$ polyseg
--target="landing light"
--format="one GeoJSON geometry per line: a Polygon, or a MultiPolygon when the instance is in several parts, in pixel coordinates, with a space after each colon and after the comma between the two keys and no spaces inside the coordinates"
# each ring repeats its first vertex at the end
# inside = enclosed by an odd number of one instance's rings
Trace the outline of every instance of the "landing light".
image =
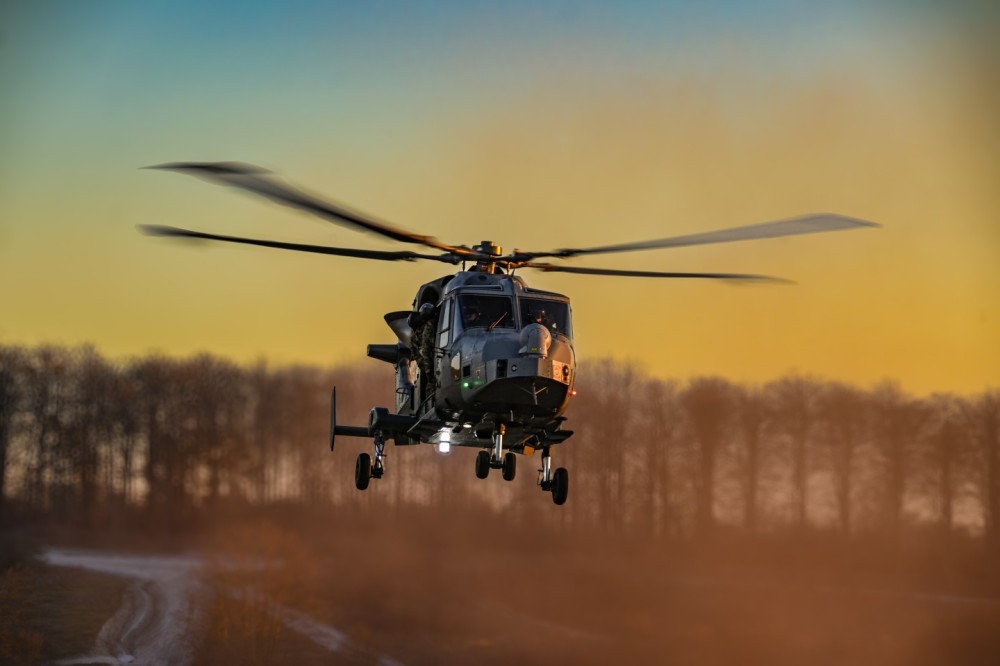
{"type": "Polygon", "coordinates": [[[441,454],[446,455],[450,453],[451,445],[451,431],[448,429],[442,429],[439,433],[438,452],[441,454]]]}

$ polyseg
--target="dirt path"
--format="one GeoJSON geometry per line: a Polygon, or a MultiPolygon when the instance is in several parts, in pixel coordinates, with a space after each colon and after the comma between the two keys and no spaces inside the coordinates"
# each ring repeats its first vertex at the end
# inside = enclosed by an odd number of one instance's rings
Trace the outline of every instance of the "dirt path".
{"type": "MultiPolygon", "coordinates": [[[[52,566],[81,568],[126,577],[133,581],[124,594],[122,605],[100,630],[94,646],[88,653],[55,662],[61,666],[89,664],[172,666],[185,666],[192,663],[193,653],[186,636],[189,625],[198,622],[198,608],[191,603],[199,584],[197,570],[202,564],[202,559],[196,556],[137,556],[74,550],[50,549],[42,556],[43,561],[52,566]]],[[[352,643],[345,633],[293,609],[278,607],[284,625],[333,653],[364,655],[369,660],[388,666],[402,666],[399,662],[387,656],[368,653],[352,643]]]]}
{"type": "Polygon", "coordinates": [[[182,666],[191,663],[192,655],[184,636],[189,622],[196,618],[197,611],[190,602],[197,585],[196,569],[202,564],[199,558],[191,556],[158,557],[146,556],[130,556],[70,550],[49,550],[42,557],[49,565],[80,568],[126,577],[133,580],[123,596],[122,605],[100,630],[94,648],[87,654],[62,660],[58,664],[154,664],[166,666],[182,666]]]}

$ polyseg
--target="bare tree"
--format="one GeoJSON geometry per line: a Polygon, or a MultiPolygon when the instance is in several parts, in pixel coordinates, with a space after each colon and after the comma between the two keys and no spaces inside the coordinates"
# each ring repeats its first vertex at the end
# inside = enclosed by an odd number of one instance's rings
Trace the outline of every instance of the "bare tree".
{"type": "Polygon", "coordinates": [[[648,478],[649,530],[654,534],[676,535],[677,527],[672,505],[673,485],[673,473],[672,456],[676,447],[678,428],[680,420],[680,409],[677,399],[677,388],[675,383],[649,379],[641,408],[648,416],[648,433],[643,440],[647,448],[645,474],[648,478]]]}
{"type": "Polygon", "coordinates": [[[262,363],[258,363],[250,372],[249,379],[252,398],[249,430],[244,453],[249,484],[252,490],[246,493],[258,502],[270,502],[276,498],[277,467],[285,444],[285,436],[289,429],[287,422],[287,411],[283,407],[291,402],[288,372],[270,370],[262,363]]]}
{"type": "Polygon", "coordinates": [[[775,431],[788,437],[791,447],[793,499],[793,512],[795,524],[801,527],[806,526],[808,519],[809,495],[809,475],[810,471],[809,450],[810,438],[815,418],[817,400],[819,391],[816,382],[800,377],[789,377],[769,384],[764,388],[774,416],[775,431]]]}
{"type": "Polygon", "coordinates": [[[0,348],[0,525],[4,519],[6,492],[6,480],[10,445],[14,432],[14,420],[19,409],[20,395],[22,390],[19,376],[22,371],[23,360],[21,350],[14,348],[0,348]]]}
{"type": "Polygon", "coordinates": [[[114,440],[115,444],[115,455],[118,461],[116,487],[122,506],[127,506],[136,500],[134,493],[139,441],[141,416],[137,411],[138,387],[135,380],[125,371],[119,369],[113,389],[114,393],[112,401],[112,417],[116,431],[114,440]]]}
{"type": "Polygon", "coordinates": [[[183,363],[153,355],[129,366],[128,373],[137,389],[135,406],[140,419],[140,427],[146,443],[144,473],[146,488],[146,510],[154,521],[173,526],[179,525],[193,498],[186,492],[185,481],[189,466],[189,449],[183,434],[193,426],[193,419],[183,399],[185,390],[191,380],[191,368],[183,363]]]}
{"type": "Polygon", "coordinates": [[[988,546],[992,552],[1000,553],[1000,390],[991,390],[983,394],[973,401],[969,408],[968,414],[977,460],[981,470],[978,481],[980,500],[982,506],[985,531],[988,546]]]}
{"type": "Polygon", "coordinates": [[[886,383],[876,388],[870,398],[873,410],[875,443],[881,454],[885,476],[884,503],[884,515],[891,535],[898,539],[902,525],[902,516],[907,490],[907,482],[919,432],[927,411],[923,405],[905,395],[895,384],[886,383]]]}
{"type": "Polygon", "coordinates": [[[199,498],[203,496],[210,506],[217,504],[223,494],[227,493],[230,485],[229,476],[236,471],[241,461],[240,445],[237,440],[242,412],[245,404],[243,372],[233,364],[207,355],[200,355],[187,363],[190,377],[184,392],[185,409],[190,423],[186,433],[184,446],[190,449],[190,454],[202,472],[196,491],[199,498]]]}
{"type": "Polygon", "coordinates": [[[66,438],[66,448],[73,470],[73,476],[79,490],[79,501],[76,512],[81,520],[87,525],[93,520],[98,510],[99,494],[107,488],[100,488],[98,475],[101,456],[109,450],[113,427],[112,408],[110,404],[113,394],[115,371],[93,348],[88,347],[80,350],[72,371],[74,390],[70,409],[73,425],[70,436],[66,438]]]}
{"type": "Polygon", "coordinates": [[[732,400],[732,387],[727,381],[715,377],[695,378],[680,395],[680,400],[696,450],[695,462],[697,471],[694,477],[696,502],[696,531],[703,536],[712,534],[716,523],[714,513],[717,456],[729,432],[732,400]]]}
{"type": "Polygon", "coordinates": [[[589,463],[585,468],[591,473],[585,474],[581,470],[573,484],[576,489],[589,488],[593,495],[588,499],[590,517],[596,524],[605,525],[614,530],[622,528],[628,517],[628,508],[625,503],[626,465],[634,462],[636,450],[632,426],[632,401],[637,398],[636,388],[640,383],[635,369],[629,365],[607,360],[588,364],[582,374],[585,379],[579,384],[579,395],[573,399],[572,410],[573,429],[578,433],[566,446],[572,447],[574,467],[580,469],[583,455],[589,463]],[[634,459],[627,463],[626,458],[634,459]]]}
{"type": "Polygon", "coordinates": [[[765,429],[769,420],[768,407],[760,390],[754,387],[739,387],[734,390],[737,426],[740,432],[743,450],[742,501],[744,528],[752,533],[757,531],[759,515],[758,498],[760,490],[762,461],[762,450],[765,437],[765,429]]]}
{"type": "MultiPolygon", "coordinates": [[[[52,509],[57,487],[61,488],[66,486],[69,466],[69,457],[65,455],[67,428],[71,425],[68,410],[72,392],[72,359],[68,350],[47,346],[34,350],[29,359],[25,375],[25,401],[29,423],[26,441],[28,464],[26,472],[29,504],[37,509],[52,509]]],[[[65,508],[64,494],[60,493],[61,501],[60,509],[65,508]]]]}
{"type": "Polygon", "coordinates": [[[962,418],[970,412],[970,405],[965,401],[954,396],[945,394],[935,394],[928,400],[928,417],[923,449],[924,459],[921,465],[919,480],[926,489],[926,493],[936,498],[939,523],[944,532],[952,532],[955,516],[954,504],[960,488],[971,449],[968,430],[962,418]]]}
{"type": "Polygon", "coordinates": [[[839,528],[844,535],[850,534],[853,526],[852,515],[856,457],[864,432],[868,407],[866,397],[856,389],[837,383],[826,386],[822,394],[820,408],[830,454],[835,499],[839,528]]]}

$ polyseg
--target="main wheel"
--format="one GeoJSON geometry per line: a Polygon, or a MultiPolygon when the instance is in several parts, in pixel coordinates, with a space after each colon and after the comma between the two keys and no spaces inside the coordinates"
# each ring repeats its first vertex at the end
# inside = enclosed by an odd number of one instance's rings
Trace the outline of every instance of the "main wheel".
{"type": "Polygon", "coordinates": [[[557,468],[553,474],[552,483],[552,490],[553,500],[556,505],[561,505],[565,503],[568,495],[569,479],[568,471],[564,468],[557,468]]]}
{"type": "Polygon", "coordinates": [[[485,450],[480,450],[477,455],[475,465],[475,472],[478,479],[486,479],[490,470],[490,453],[485,450]]]}
{"type": "Polygon", "coordinates": [[[502,478],[506,481],[511,481],[515,478],[516,468],[516,455],[512,452],[507,452],[503,458],[502,469],[502,478]]]}
{"type": "Polygon", "coordinates": [[[367,453],[360,453],[356,461],[355,479],[357,490],[365,490],[369,485],[371,477],[371,456],[367,453]]]}

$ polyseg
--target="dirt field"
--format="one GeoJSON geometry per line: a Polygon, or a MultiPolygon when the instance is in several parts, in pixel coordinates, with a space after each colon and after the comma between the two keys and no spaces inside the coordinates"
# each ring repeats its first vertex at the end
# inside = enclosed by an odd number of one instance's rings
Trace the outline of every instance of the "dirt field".
{"type": "MultiPolygon", "coordinates": [[[[73,566],[90,557],[90,568],[115,568],[122,577],[117,592],[126,610],[107,603],[108,588],[100,611],[111,625],[142,630],[114,638],[100,622],[78,627],[72,642],[49,630],[44,654],[54,657],[131,658],[136,663],[358,664],[661,663],[701,665],[728,664],[1000,664],[1000,599],[987,572],[963,562],[915,564],[912,557],[856,550],[834,552],[800,541],[759,543],[742,541],[682,546],[598,534],[540,533],[512,525],[503,515],[471,516],[459,512],[418,512],[377,521],[340,517],[328,524],[253,520],[221,527],[190,541],[184,555],[157,556],[75,552],[73,566]],[[143,594],[150,599],[144,621],[139,610],[143,594]]],[[[54,573],[66,582],[87,578],[54,573]]],[[[72,590],[77,606],[86,590],[72,590]]]]}
{"type": "Polygon", "coordinates": [[[922,580],[904,567],[892,573],[862,559],[853,566],[832,566],[800,551],[771,562],[737,547],[665,552],[654,544],[579,535],[525,543],[523,534],[505,536],[501,530],[466,538],[461,529],[415,524],[404,530],[374,529],[355,540],[334,545],[316,588],[328,590],[329,600],[320,604],[330,621],[368,639],[372,648],[410,664],[604,663],[741,664],[1000,664],[1000,597],[985,597],[974,581],[966,586],[941,580],[922,580]],[[362,544],[366,542],[382,544],[371,551],[362,544]]]}

